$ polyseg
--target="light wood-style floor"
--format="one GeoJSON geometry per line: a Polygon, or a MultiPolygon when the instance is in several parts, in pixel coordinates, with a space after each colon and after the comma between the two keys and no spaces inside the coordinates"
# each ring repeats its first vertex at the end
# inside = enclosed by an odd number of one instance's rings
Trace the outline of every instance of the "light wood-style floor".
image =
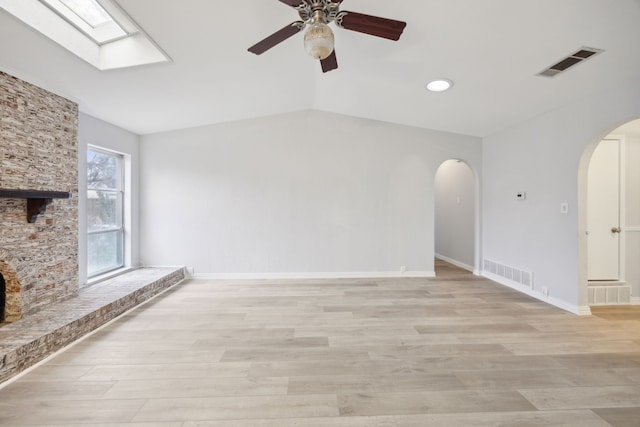
{"type": "Polygon", "coordinates": [[[0,390],[0,426],[25,426],[232,427],[239,426],[278,427],[307,426],[315,427],[530,426],[640,426],[640,311],[636,308],[594,310],[594,316],[577,317],[494,283],[438,262],[438,279],[258,281],[191,281],[171,290],[126,315],[0,390]]]}

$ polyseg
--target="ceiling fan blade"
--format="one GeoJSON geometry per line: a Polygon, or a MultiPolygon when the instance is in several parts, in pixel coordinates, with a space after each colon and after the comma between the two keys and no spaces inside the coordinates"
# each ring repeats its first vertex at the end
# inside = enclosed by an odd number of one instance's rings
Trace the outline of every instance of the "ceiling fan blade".
{"type": "Polygon", "coordinates": [[[338,68],[337,57],[336,58],[335,48],[334,50],[326,59],[322,60],[321,59],[321,64],[323,72],[324,73],[331,71],[338,68]]]}
{"type": "Polygon", "coordinates": [[[278,0],[281,2],[295,8],[303,4],[303,0],[278,0]]]}
{"type": "Polygon", "coordinates": [[[253,53],[259,55],[301,31],[304,27],[305,23],[301,21],[297,21],[281,29],[249,48],[248,51],[253,53]]]}
{"type": "Polygon", "coordinates": [[[335,19],[337,25],[346,29],[371,35],[397,41],[400,37],[403,31],[406,26],[405,22],[367,15],[354,12],[342,11],[335,19]]]}

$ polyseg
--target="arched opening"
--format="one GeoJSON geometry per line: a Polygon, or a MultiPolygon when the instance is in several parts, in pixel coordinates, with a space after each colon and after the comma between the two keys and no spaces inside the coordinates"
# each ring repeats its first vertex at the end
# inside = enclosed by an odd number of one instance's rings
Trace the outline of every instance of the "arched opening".
{"type": "Polygon", "coordinates": [[[637,167],[640,162],[640,120],[634,120],[615,129],[601,139],[593,142],[586,148],[580,163],[579,176],[579,262],[581,286],[581,304],[591,306],[640,304],[640,267],[637,262],[640,256],[640,171],[637,167]]]}
{"type": "MultiPolygon", "coordinates": [[[[434,199],[435,214],[434,218],[435,230],[434,235],[435,239],[434,250],[437,265],[439,260],[470,272],[478,271],[477,250],[478,211],[477,206],[477,179],[468,164],[461,160],[452,159],[444,162],[437,170],[434,182],[434,199]]],[[[440,275],[442,268],[436,268],[436,274],[440,275]]]]}

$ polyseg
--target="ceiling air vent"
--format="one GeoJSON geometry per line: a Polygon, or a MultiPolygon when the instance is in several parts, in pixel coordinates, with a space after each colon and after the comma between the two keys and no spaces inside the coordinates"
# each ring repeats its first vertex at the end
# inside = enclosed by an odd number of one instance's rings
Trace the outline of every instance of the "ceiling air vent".
{"type": "Polygon", "coordinates": [[[553,77],[586,60],[602,52],[604,50],[592,48],[584,47],[563,59],[557,63],[537,74],[540,76],[553,77]]]}

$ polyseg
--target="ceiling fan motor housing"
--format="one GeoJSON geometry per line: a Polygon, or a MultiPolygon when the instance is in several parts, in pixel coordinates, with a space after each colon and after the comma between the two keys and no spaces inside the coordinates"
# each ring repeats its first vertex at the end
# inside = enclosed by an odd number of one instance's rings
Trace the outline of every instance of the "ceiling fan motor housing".
{"type": "Polygon", "coordinates": [[[327,24],[335,20],[338,16],[340,3],[329,0],[304,0],[300,5],[296,7],[297,10],[301,19],[306,23],[322,22],[327,24]]]}

